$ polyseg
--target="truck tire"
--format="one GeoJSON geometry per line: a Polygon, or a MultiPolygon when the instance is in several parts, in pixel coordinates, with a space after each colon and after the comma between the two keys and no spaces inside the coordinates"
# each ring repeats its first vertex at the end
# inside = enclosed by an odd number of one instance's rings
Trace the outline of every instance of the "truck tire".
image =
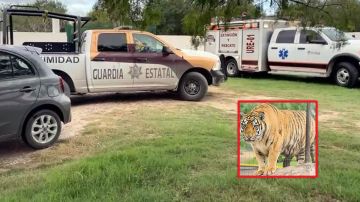
{"type": "Polygon", "coordinates": [[[200,101],[206,95],[208,88],[208,83],[206,79],[201,73],[195,72],[189,72],[182,78],[178,87],[178,94],[180,98],[180,99],[188,101],[200,101]]]}
{"type": "Polygon", "coordinates": [[[226,61],[226,73],[228,77],[234,77],[238,76],[240,72],[239,71],[237,63],[238,62],[234,59],[230,59],[226,61]]]}
{"type": "Polygon", "coordinates": [[[353,87],[356,85],[359,77],[359,72],[357,68],[351,63],[347,62],[342,62],[338,64],[337,63],[336,68],[334,74],[334,79],[337,84],[338,85],[344,87],[352,88],[353,87]]]}
{"type": "Polygon", "coordinates": [[[61,121],[57,113],[50,110],[41,110],[31,115],[26,124],[24,133],[23,138],[24,142],[29,146],[35,149],[42,149],[46,148],[50,146],[56,142],[61,132],[61,121]]]}

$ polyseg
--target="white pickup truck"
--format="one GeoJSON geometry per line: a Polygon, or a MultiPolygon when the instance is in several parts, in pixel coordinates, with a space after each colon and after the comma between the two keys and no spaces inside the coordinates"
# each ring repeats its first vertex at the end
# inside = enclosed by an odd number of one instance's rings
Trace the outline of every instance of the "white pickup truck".
{"type": "Polygon", "coordinates": [[[22,45],[38,47],[42,49],[41,57],[56,74],[62,77],[70,89],[71,93],[81,94],[102,92],[141,91],[167,90],[176,91],[182,100],[196,101],[201,100],[207,93],[208,85],[217,85],[224,81],[225,77],[221,70],[221,62],[218,56],[203,51],[181,50],[173,47],[151,33],[126,29],[88,30],[82,33],[80,29],[89,19],[71,15],[54,13],[36,9],[10,8],[4,10],[3,30],[9,30],[10,34],[4,31],[3,36],[3,44],[13,44],[12,16],[45,16],[49,18],[55,18],[74,22],[74,39],[70,42],[26,42],[22,45]]]}
{"type": "Polygon", "coordinates": [[[229,77],[236,76],[242,72],[276,72],[288,74],[296,74],[326,77],[332,77],[338,85],[346,87],[354,87],[358,81],[360,68],[359,64],[360,60],[360,41],[347,39],[343,33],[335,28],[325,27],[319,28],[309,27],[305,28],[293,25],[289,22],[280,20],[276,21],[272,20],[247,20],[243,21],[234,21],[230,22],[227,28],[221,23],[212,23],[207,32],[205,47],[206,51],[225,57],[226,61],[226,71],[229,77]]]}

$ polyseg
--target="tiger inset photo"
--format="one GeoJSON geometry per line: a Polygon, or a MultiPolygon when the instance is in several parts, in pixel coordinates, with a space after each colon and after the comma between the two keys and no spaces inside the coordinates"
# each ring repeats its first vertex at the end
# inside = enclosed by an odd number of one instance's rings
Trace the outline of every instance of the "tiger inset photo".
{"type": "Polygon", "coordinates": [[[318,150],[317,146],[318,136],[317,126],[318,106],[317,101],[295,101],[291,100],[269,101],[239,101],[238,106],[238,165],[238,177],[284,177],[303,178],[305,177],[314,178],[318,176],[318,150]]]}

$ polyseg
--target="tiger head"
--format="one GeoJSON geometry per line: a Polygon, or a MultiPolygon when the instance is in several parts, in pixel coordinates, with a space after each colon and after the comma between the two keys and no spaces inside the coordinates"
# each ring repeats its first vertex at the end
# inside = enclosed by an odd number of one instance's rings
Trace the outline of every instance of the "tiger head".
{"type": "Polygon", "coordinates": [[[266,129],[266,124],[264,120],[265,116],[264,112],[253,112],[249,114],[242,114],[241,112],[241,116],[240,131],[243,138],[246,142],[252,142],[259,141],[262,139],[266,129]]]}

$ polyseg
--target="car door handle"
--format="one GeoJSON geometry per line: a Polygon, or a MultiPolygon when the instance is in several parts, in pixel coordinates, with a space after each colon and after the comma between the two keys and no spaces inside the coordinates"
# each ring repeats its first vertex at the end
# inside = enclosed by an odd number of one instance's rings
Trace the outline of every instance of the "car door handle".
{"type": "Polygon", "coordinates": [[[279,48],[277,47],[271,47],[271,49],[275,50],[279,48]]]}
{"type": "Polygon", "coordinates": [[[105,61],[105,58],[100,57],[96,57],[92,60],[95,61],[105,61]]]}
{"type": "Polygon", "coordinates": [[[138,62],[147,62],[148,60],[148,58],[135,58],[135,61],[138,62]]]}
{"type": "Polygon", "coordinates": [[[22,87],[24,88],[20,89],[20,92],[25,92],[26,93],[31,92],[36,90],[36,88],[33,88],[29,86],[25,86],[27,87],[22,87]]]}
{"type": "Polygon", "coordinates": [[[305,48],[303,47],[300,47],[296,49],[300,50],[305,50],[305,48]]]}

